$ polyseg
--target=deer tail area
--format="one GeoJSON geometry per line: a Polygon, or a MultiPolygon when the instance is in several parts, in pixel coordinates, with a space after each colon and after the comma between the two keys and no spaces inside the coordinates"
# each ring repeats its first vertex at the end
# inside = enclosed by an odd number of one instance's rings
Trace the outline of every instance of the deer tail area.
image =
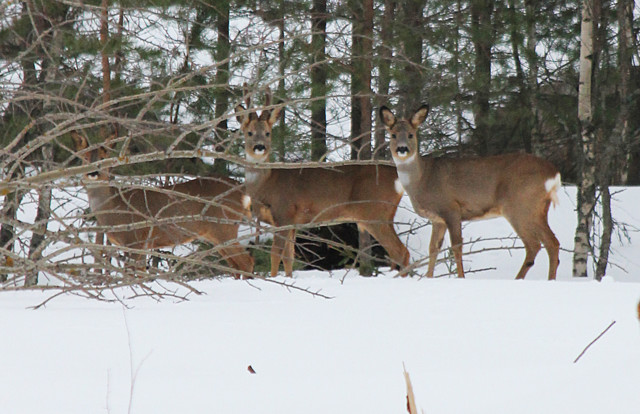
{"type": "Polygon", "coordinates": [[[559,201],[557,193],[558,190],[561,186],[561,175],[558,171],[554,178],[550,178],[545,181],[545,189],[549,195],[550,199],[553,204],[554,208],[559,205],[559,201]]]}

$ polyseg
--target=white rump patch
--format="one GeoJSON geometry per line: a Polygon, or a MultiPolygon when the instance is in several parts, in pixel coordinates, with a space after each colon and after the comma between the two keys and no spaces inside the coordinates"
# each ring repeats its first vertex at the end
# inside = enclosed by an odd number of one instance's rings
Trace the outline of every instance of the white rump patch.
{"type": "Polygon", "coordinates": [[[248,210],[250,208],[251,204],[251,197],[248,195],[243,195],[242,198],[242,204],[244,208],[248,210]]]}
{"type": "Polygon", "coordinates": [[[557,173],[556,176],[545,181],[545,188],[547,192],[551,192],[553,190],[557,190],[561,185],[561,177],[560,173],[557,173]]]}
{"type": "Polygon", "coordinates": [[[554,207],[559,204],[558,196],[557,195],[557,191],[561,186],[561,176],[559,172],[552,178],[545,180],[545,190],[549,195],[554,206],[554,207]]]}
{"type": "Polygon", "coordinates": [[[394,185],[395,189],[398,194],[403,194],[404,192],[404,188],[400,179],[401,178],[399,178],[395,180],[394,185]]]}

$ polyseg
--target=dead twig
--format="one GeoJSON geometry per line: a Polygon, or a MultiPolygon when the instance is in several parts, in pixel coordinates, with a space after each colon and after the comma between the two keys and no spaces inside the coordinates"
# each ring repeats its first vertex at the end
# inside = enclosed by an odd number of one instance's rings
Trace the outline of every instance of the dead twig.
{"type": "Polygon", "coordinates": [[[416,407],[415,398],[409,374],[406,370],[404,363],[403,364],[403,368],[406,386],[407,388],[407,397],[406,395],[407,403],[407,410],[409,414],[418,414],[417,405],[416,407]]]}
{"type": "Polygon", "coordinates": [[[573,362],[575,364],[597,340],[598,340],[616,323],[615,319],[614,321],[612,321],[610,325],[603,331],[592,341],[588,344],[573,362]]]}

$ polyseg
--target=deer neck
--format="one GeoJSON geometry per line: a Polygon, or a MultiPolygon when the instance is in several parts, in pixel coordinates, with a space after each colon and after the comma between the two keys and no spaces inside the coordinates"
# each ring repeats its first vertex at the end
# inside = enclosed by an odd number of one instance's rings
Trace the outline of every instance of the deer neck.
{"type": "Polygon", "coordinates": [[[91,211],[95,213],[103,210],[110,209],[110,204],[114,201],[115,189],[106,182],[96,182],[91,185],[85,186],[87,193],[91,211]]]}
{"type": "Polygon", "coordinates": [[[398,177],[403,188],[410,193],[410,189],[420,182],[422,174],[422,158],[416,153],[406,159],[400,160],[394,159],[396,166],[398,177]]]}
{"type": "Polygon", "coordinates": [[[271,170],[266,168],[256,168],[248,165],[245,169],[245,182],[249,191],[250,192],[254,192],[263,186],[264,183],[268,180],[271,175],[271,170]]]}

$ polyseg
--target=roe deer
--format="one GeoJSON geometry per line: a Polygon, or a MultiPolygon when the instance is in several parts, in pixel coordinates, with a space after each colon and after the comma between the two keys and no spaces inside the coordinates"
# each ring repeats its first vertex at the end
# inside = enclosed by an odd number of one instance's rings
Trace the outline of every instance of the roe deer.
{"type": "MultiPolygon", "coordinates": [[[[356,222],[359,230],[369,232],[386,250],[390,257],[392,266],[403,270],[409,263],[409,253],[396,234],[393,223],[398,204],[402,196],[402,191],[396,183],[398,177],[394,167],[386,165],[346,165],[331,167],[328,163],[327,167],[303,167],[295,169],[246,167],[246,184],[253,210],[258,212],[261,219],[276,227],[311,223],[320,225],[339,222],[356,222]]],[[[267,91],[265,108],[259,116],[251,109],[250,98],[246,98],[247,109],[239,104],[235,109],[245,139],[246,161],[255,165],[268,162],[271,150],[271,132],[282,108],[269,109],[271,92],[267,91]]],[[[282,260],[286,276],[292,277],[296,229],[275,232],[271,253],[271,277],[276,275],[282,260]]]]}
{"type": "MultiPolygon", "coordinates": [[[[154,188],[123,188],[109,183],[109,169],[100,169],[85,175],[84,186],[87,192],[91,210],[100,226],[134,225],[132,229],[113,231],[106,230],[108,240],[114,245],[136,249],[153,249],[173,246],[190,242],[196,239],[203,239],[217,245],[217,249],[230,266],[240,271],[240,277],[253,271],[254,261],[242,245],[236,242],[240,220],[249,215],[247,207],[248,197],[240,191],[240,184],[231,179],[224,177],[199,178],[177,184],[154,188]]],[[[90,150],[88,141],[84,136],[74,131],[72,135],[76,150],[85,164],[90,164],[108,156],[108,147],[103,146],[90,150]]],[[[134,254],[135,259],[141,260],[144,256],[134,254]]]]}
{"type": "Polygon", "coordinates": [[[379,114],[390,136],[390,148],[402,185],[409,196],[416,213],[432,220],[432,232],[429,249],[428,277],[432,277],[438,253],[441,247],[445,231],[449,230],[452,248],[455,258],[458,277],[463,277],[461,221],[502,216],[506,218],[524,243],[526,254],[524,262],[516,278],[521,279],[525,277],[543,243],[549,256],[549,280],[555,279],[558,265],[559,243],[546,221],[550,203],[558,204],[557,191],[561,185],[560,174],[554,165],[547,161],[528,154],[510,154],[473,158],[437,158],[420,156],[417,132],[418,126],[425,120],[430,106],[424,105],[407,119],[397,119],[387,107],[381,107],[379,114]]]}

